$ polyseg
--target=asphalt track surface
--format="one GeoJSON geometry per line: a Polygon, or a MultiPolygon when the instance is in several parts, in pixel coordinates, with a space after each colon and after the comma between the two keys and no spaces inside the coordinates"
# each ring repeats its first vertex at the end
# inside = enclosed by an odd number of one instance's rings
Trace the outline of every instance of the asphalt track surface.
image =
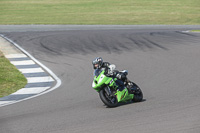
{"type": "Polygon", "coordinates": [[[171,28],[165,27],[160,29],[155,27],[149,28],[133,28],[128,29],[118,28],[104,29],[66,30],[50,31],[4,32],[3,34],[18,44],[46,66],[48,66],[62,81],[62,85],[55,90],[42,96],[18,103],[0,108],[0,132],[3,133],[96,133],[126,133],[130,132],[149,133],[170,133],[174,132],[179,133],[200,133],[200,80],[200,59],[200,33],[190,33],[180,32],[188,28],[171,28]],[[128,103],[115,108],[106,108],[99,98],[98,93],[93,90],[91,86],[93,77],[92,76],[93,71],[91,62],[96,56],[101,56],[106,61],[116,64],[118,70],[127,69],[129,72],[128,78],[132,80],[140,86],[144,94],[144,101],[139,103],[128,103]]]}

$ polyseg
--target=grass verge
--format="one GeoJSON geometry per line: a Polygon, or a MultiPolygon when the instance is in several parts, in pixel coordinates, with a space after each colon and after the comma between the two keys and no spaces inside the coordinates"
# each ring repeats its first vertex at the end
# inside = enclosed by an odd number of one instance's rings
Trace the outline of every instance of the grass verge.
{"type": "Polygon", "coordinates": [[[15,66],[10,63],[10,61],[5,58],[1,51],[0,52],[0,97],[3,97],[13,93],[22,88],[27,84],[27,80],[22,73],[17,70],[15,66]]]}
{"type": "Polygon", "coordinates": [[[181,24],[191,25],[200,24],[200,0],[41,0],[0,0],[0,24],[58,24],[85,24],[89,25],[94,24],[114,24],[119,25],[150,24],[154,24],[183,25],[181,24]]]}
{"type": "Polygon", "coordinates": [[[191,32],[200,32],[200,30],[191,30],[191,32]]]}

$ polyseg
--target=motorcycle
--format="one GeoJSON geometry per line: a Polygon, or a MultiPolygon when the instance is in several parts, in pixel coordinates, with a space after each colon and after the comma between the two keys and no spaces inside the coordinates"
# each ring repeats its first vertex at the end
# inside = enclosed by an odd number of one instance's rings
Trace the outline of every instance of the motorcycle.
{"type": "Polygon", "coordinates": [[[143,100],[143,94],[141,90],[138,85],[137,86],[134,82],[130,82],[132,83],[131,86],[127,85],[125,87],[122,91],[119,90],[119,86],[116,83],[117,78],[107,76],[105,73],[105,70],[102,70],[96,69],[94,73],[94,77],[92,85],[93,89],[100,93],[99,94],[100,98],[104,104],[108,107],[115,107],[119,105],[119,103],[132,101],[135,102],[139,102],[143,100]],[[134,90],[134,92],[131,91],[134,90]],[[133,88],[135,89],[130,89],[133,88]]]}

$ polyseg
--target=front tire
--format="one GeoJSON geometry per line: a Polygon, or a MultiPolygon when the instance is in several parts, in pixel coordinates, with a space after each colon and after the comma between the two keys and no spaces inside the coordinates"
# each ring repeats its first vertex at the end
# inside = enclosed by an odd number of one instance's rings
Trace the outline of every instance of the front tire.
{"type": "Polygon", "coordinates": [[[109,96],[103,88],[99,93],[100,98],[104,104],[108,106],[109,107],[116,107],[118,103],[117,98],[112,96],[109,96]]]}

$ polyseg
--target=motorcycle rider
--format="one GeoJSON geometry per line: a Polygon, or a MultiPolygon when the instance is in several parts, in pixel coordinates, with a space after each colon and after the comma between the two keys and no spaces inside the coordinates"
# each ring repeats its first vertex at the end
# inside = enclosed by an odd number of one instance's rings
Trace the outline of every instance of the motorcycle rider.
{"type": "Polygon", "coordinates": [[[103,62],[103,61],[102,57],[98,57],[96,58],[92,61],[93,67],[96,71],[96,69],[105,70],[105,75],[112,77],[116,77],[118,80],[117,79],[116,83],[119,87],[119,91],[122,91],[124,89],[125,85],[126,85],[128,89],[129,89],[131,93],[134,93],[135,90],[134,89],[132,86],[133,85],[131,81],[127,79],[129,78],[125,77],[128,75],[128,71],[126,70],[120,72],[117,70],[115,70],[115,65],[113,64],[108,63],[110,62],[103,62]],[[127,84],[124,84],[125,83],[127,84]]]}

